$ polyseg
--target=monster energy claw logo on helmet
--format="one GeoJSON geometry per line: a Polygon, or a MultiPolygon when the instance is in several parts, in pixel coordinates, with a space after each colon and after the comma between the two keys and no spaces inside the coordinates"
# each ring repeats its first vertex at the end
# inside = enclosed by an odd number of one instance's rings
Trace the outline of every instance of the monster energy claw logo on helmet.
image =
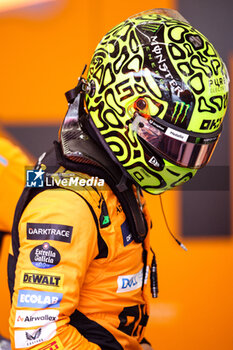
{"type": "Polygon", "coordinates": [[[133,179],[145,190],[153,194],[160,193],[192,178],[198,169],[204,166],[210,158],[219,137],[222,127],[222,121],[226,111],[228,98],[228,85],[229,81],[226,67],[211,43],[175,11],[163,9],[155,9],[131,17],[108,32],[103,38],[95,50],[89,69],[88,80],[92,87],[92,93],[86,96],[87,108],[93,122],[93,127],[105,147],[124,168],[133,179]]]}

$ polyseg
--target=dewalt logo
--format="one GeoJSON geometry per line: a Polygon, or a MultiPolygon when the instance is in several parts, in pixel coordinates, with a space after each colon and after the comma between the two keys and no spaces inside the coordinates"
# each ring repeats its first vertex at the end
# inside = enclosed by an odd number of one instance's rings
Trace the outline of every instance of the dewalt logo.
{"type": "Polygon", "coordinates": [[[64,275],[62,274],[41,274],[36,271],[23,271],[21,275],[21,286],[31,286],[33,285],[46,287],[50,288],[53,287],[57,289],[61,289],[63,286],[64,275]]]}

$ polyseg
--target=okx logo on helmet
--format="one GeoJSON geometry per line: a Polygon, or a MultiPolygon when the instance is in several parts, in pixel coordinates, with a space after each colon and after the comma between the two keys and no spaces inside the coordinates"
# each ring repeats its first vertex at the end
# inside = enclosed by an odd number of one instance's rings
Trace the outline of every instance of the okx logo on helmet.
{"type": "Polygon", "coordinates": [[[89,92],[86,96],[86,103],[92,130],[98,140],[108,153],[119,163],[127,174],[146,191],[153,194],[157,194],[187,181],[194,176],[197,170],[207,164],[218,141],[222,128],[222,121],[227,108],[229,79],[226,67],[213,46],[200,32],[195,29],[176,11],[163,9],[154,9],[131,17],[108,32],[97,46],[90,65],[88,75],[89,92]]]}

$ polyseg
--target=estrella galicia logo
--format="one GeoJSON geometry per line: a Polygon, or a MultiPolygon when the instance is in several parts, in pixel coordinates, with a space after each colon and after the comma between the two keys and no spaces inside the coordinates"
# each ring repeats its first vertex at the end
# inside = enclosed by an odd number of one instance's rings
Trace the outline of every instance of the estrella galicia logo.
{"type": "Polygon", "coordinates": [[[19,290],[17,307],[30,308],[37,308],[41,309],[48,308],[59,308],[63,295],[62,293],[57,293],[41,291],[31,290],[19,290]]]}
{"type": "Polygon", "coordinates": [[[60,254],[56,248],[52,247],[49,243],[46,242],[41,245],[39,245],[32,249],[31,253],[30,254],[30,259],[32,263],[35,267],[44,269],[51,268],[55,266],[59,263],[61,258],[60,254]]]}
{"type": "Polygon", "coordinates": [[[27,239],[32,240],[50,240],[61,241],[66,243],[70,243],[71,241],[72,234],[73,228],[72,226],[55,224],[35,223],[27,223],[27,239]]]}
{"type": "Polygon", "coordinates": [[[44,185],[44,174],[45,172],[41,169],[37,170],[26,170],[26,187],[36,187],[34,188],[43,187],[44,185]]]}

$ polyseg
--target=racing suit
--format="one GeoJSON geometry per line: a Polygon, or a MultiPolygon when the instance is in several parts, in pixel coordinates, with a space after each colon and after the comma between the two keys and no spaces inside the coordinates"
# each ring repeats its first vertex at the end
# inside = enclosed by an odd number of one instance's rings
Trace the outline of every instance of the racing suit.
{"type": "Polygon", "coordinates": [[[11,232],[14,214],[15,207],[18,200],[22,191],[24,186],[25,170],[25,166],[31,164],[28,158],[21,150],[21,149],[14,144],[2,134],[0,129],[0,196],[1,200],[0,209],[1,207],[0,216],[0,231],[5,232],[11,232]]]}
{"type": "Polygon", "coordinates": [[[1,323],[0,348],[8,349],[10,346],[8,340],[3,338],[2,335],[8,337],[9,302],[9,290],[8,292],[5,264],[7,255],[4,249],[6,241],[7,245],[9,237],[5,236],[11,232],[15,208],[25,183],[25,166],[30,164],[29,158],[27,156],[15,143],[10,140],[8,135],[0,128],[0,277],[2,282],[1,287],[1,323]]]}
{"type": "MultiPolygon", "coordinates": [[[[141,349],[140,341],[143,337],[148,318],[147,288],[149,245],[149,232],[142,243],[136,243],[133,239],[125,213],[119,200],[106,182],[103,187],[92,186],[78,186],[62,182],[70,171],[56,163],[50,179],[61,179],[51,188],[25,189],[17,206],[12,233],[12,249],[9,256],[9,284],[12,296],[12,306],[10,318],[10,328],[12,349],[63,349],[141,349]]],[[[91,176],[77,171],[71,173],[77,178],[91,181],[91,176]]],[[[149,231],[150,221],[146,207],[143,202],[143,210],[149,231]]]]}

